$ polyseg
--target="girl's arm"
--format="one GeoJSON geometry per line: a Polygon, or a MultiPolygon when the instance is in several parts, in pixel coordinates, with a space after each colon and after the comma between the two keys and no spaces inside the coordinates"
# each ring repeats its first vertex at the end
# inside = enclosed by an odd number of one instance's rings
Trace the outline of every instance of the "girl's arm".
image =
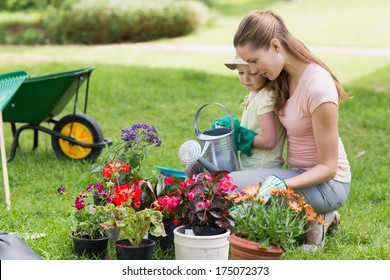
{"type": "Polygon", "coordinates": [[[259,123],[262,133],[261,135],[256,135],[252,143],[252,148],[268,150],[270,150],[274,149],[277,143],[277,131],[274,112],[269,112],[258,116],[258,119],[259,123]]]}
{"type": "Polygon", "coordinates": [[[327,102],[320,105],[312,112],[312,122],[314,137],[317,146],[318,156],[318,163],[314,167],[299,175],[285,180],[288,187],[293,188],[303,188],[313,186],[325,182],[335,177],[338,165],[338,109],[337,105],[333,103],[327,102]]]}

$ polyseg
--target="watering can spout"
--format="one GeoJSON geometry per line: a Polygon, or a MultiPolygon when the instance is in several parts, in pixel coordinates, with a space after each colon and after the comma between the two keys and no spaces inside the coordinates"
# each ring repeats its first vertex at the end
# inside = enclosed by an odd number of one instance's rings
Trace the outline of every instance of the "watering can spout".
{"type": "Polygon", "coordinates": [[[217,171],[220,169],[214,164],[208,161],[202,157],[201,157],[197,160],[201,165],[202,163],[202,166],[210,172],[217,171]]]}

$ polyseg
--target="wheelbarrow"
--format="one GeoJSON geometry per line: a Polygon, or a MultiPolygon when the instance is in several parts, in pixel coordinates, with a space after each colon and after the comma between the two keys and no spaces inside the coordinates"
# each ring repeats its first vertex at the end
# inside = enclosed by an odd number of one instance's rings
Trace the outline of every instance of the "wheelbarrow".
{"type": "Polygon", "coordinates": [[[38,147],[38,131],[51,135],[51,139],[52,147],[58,158],[68,158],[78,160],[88,160],[93,161],[99,156],[103,148],[112,144],[112,139],[104,139],[102,131],[96,120],[86,114],[87,108],[90,76],[95,67],[88,68],[41,76],[33,77],[25,79],[3,111],[3,121],[11,123],[13,138],[12,147],[8,158],[8,162],[14,158],[19,144],[19,137],[22,131],[29,129],[33,130],[33,151],[38,147]],[[86,81],[85,91],[84,108],[82,113],[76,111],[80,88],[86,81]],[[56,118],[63,110],[68,103],[74,96],[73,112],[65,116],[58,120],[56,118]],[[44,121],[54,125],[53,130],[41,125],[44,121]],[[15,123],[25,123],[21,127],[17,128],[15,123]]]}

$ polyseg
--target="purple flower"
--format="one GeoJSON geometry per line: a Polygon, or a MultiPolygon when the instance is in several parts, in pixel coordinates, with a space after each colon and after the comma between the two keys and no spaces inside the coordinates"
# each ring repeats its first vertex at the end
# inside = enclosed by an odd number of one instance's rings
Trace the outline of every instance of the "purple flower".
{"type": "Polygon", "coordinates": [[[92,184],[89,184],[86,188],[87,191],[91,191],[93,187],[92,184]]]}
{"type": "Polygon", "coordinates": [[[77,197],[73,206],[78,210],[80,210],[84,208],[85,207],[84,200],[85,197],[83,195],[79,195],[81,196],[77,197]]]}
{"type": "Polygon", "coordinates": [[[154,145],[153,144],[157,147],[161,146],[161,141],[158,137],[157,134],[157,130],[154,125],[149,126],[147,123],[138,123],[131,126],[133,127],[130,128],[124,128],[122,129],[121,138],[123,141],[129,142],[129,146],[130,148],[133,144],[140,143],[144,142],[144,146],[150,145],[154,145]]]}
{"type": "Polygon", "coordinates": [[[103,194],[105,191],[105,189],[103,185],[98,183],[97,182],[94,186],[95,192],[97,194],[103,194]]]}
{"type": "Polygon", "coordinates": [[[62,185],[61,185],[57,188],[57,192],[61,195],[65,194],[66,190],[66,187],[62,185]]]}

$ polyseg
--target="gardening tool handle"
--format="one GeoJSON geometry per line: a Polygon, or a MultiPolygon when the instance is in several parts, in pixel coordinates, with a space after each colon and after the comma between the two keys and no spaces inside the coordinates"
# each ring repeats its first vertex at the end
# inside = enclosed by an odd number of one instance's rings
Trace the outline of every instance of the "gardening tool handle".
{"type": "Polygon", "coordinates": [[[222,104],[218,103],[207,103],[203,105],[202,105],[197,111],[194,117],[194,126],[196,135],[199,135],[200,133],[198,126],[198,118],[201,110],[205,108],[206,106],[211,105],[217,105],[222,107],[227,113],[230,118],[230,128],[233,135],[234,131],[234,123],[233,116],[231,112],[228,108],[228,107],[222,104]]]}
{"type": "Polygon", "coordinates": [[[1,153],[2,163],[3,177],[5,193],[5,197],[6,205],[9,206],[11,205],[10,197],[10,193],[8,177],[7,163],[5,147],[4,138],[3,119],[2,112],[0,109],[0,143],[1,153]]]}

